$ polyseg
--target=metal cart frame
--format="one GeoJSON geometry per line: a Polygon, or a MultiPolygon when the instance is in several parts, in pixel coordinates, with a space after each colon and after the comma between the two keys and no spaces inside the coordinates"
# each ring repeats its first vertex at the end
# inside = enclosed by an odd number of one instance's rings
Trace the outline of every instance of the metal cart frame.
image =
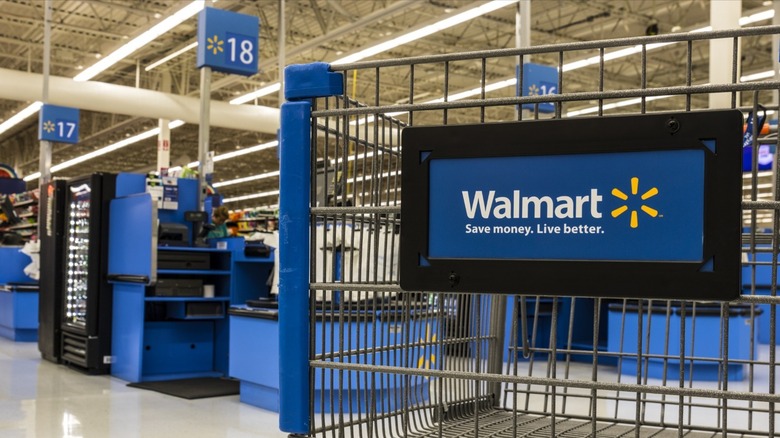
{"type": "MultiPolygon", "coordinates": [[[[406,437],[635,436],[775,436],[778,412],[776,340],[778,250],[780,246],[780,196],[776,190],[771,200],[758,199],[757,153],[753,152],[753,170],[744,176],[743,295],[732,303],[557,297],[491,295],[485,291],[463,294],[402,291],[398,285],[396,236],[401,225],[400,131],[404,126],[449,123],[453,114],[472,114],[475,123],[538,118],[538,111],[518,111],[519,105],[554,103],[554,117],[562,118],[570,104],[591,100],[599,101],[593,116],[602,117],[612,99],[636,98],[640,114],[653,110],[652,101],[664,95],[674,110],[691,111],[707,108],[698,101],[712,93],[731,93],[731,106],[757,115],[760,103],[769,102],[780,87],[777,81],[741,83],[737,75],[739,40],[780,33],[780,27],[767,26],[739,30],[680,34],[365,62],[334,66],[319,63],[288,67],[285,73],[287,103],[282,106],[280,240],[281,430],[302,436],[406,437]],[[498,64],[520,64],[530,55],[558,58],[558,95],[491,97],[489,69],[498,64]],[[733,76],[728,84],[698,84],[694,79],[694,47],[714,39],[732,40],[733,76]],[[686,78],[680,85],[655,87],[647,82],[647,60],[654,48],[675,43],[687,54],[680,62],[686,78]],[[639,87],[611,87],[605,77],[605,56],[615,48],[638,47],[639,87]],[[597,88],[569,93],[564,62],[583,53],[596,54],[588,72],[599,75],[597,88]],[[455,100],[448,79],[455,66],[464,60],[482,66],[473,98],[455,100]],[[384,70],[403,69],[408,76],[408,103],[385,102],[382,95],[384,70]],[[446,98],[423,103],[415,102],[415,78],[436,70],[446,98]],[[373,95],[359,102],[346,94],[358,73],[373,95]],[[758,232],[758,212],[772,215],[770,232],[758,232]],[[602,348],[607,318],[609,335],[618,336],[617,349],[602,348]],[[756,333],[769,329],[769,346],[758,346],[756,333]],[[759,294],[757,278],[767,272],[768,284],[759,294]],[[710,369],[710,383],[699,380],[701,369],[710,369]],[[747,346],[743,357],[734,354],[738,346],[747,346]],[[715,347],[704,353],[698,348],[705,343],[715,347]]],[[[754,123],[753,150],[757,150],[759,136],[754,123]]],[[[780,173],[775,172],[772,183],[778,187],[780,173]]]]}

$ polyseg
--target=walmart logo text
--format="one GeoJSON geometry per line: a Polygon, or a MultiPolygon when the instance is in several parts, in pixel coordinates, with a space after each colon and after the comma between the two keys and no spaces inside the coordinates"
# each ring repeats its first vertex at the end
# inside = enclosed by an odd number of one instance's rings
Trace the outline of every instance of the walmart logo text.
{"type": "Polygon", "coordinates": [[[590,191],[590,195],[578,196],[559,196],[555,198],[548,196],[520,196],[520,190],[514,190],[511,197],[497,196],[495,190],[488,191],[486,197],[484,191],[476,191],[472,193],[466,191],[462,191],[465,210],[469,219],[474,219],[478,212],[483,219],[493,218],[497,219],[540,218],[556,218],[560,219],[573,218],[583,218],[585,214],[597,219],[602,217],[598,204],[604,199],[594,187],[590,191]]]}

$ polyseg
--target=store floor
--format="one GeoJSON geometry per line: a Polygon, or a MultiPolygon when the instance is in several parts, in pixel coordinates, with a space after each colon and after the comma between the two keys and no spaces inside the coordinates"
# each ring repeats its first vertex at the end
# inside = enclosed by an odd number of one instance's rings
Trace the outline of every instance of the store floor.
{"type": "Polygon", "coordinates": [[[108,376],[88,376],[64,367],[41,360],[36,343],[15,343],[0,337],[0,438],[90,438],[223,437],[236,438],[265,437],[274,438],[288,436],[278,431],[278,414],[240,403],[238,396],[222,397],[194,400],[187,400],[150,391],[127,387],[124,381],[108,376]]]}
{"type": "MultiPolygon", "coordinates": [[[[279,438],[288,436],[278,431],[278,414],[240,403],[237,396],[187,400],[154,392],[127,387],[124,381],[108,376],[87,376],[65,367],[41,360],[36,343],[15,343],[0,337],[0,437],[5,438],[98,438],[217,437],[240,438],[258,437],[279,438]]],[[[744,409],[749,407],[748,402],[730,401],[729,425],[756,431],[768,431],[768,417],[766,413],[749,416],[744,409]]],[[[699,407],[684,412],[686,425],[697,427],[719,427],[717,406],[705,407],[714,403],[709,398],[699,407]]],[[[631,401],[633,394],[622,393],[630,400],[616,404],[602,399],[598,408],[601,415],[633,421],[637,405],[631,401]]],[[[643,415],[647,421],[664,417],[674,425],[678,409],[674,403],[663,402],[661,396],[651,396],[647,397],[656,401],[647,404],[643,415]]],[[[589,409],[588,399],[576,397],[577,390],[569,390],[567,413],[587,414],[589,409]]],[[[767,393],[769,386],[769,371],[767,366],[756,366],[753,384],[756,392],[767,393]]],[[[590,379],[590,365],[575,363],[570,366],[568,378],[590,379]]],[[[599,367],[599,381],[616,382],[618,377],[613,367],[599,367]]],[[[729,390],[750,391],[748,380],[740,382],[730,382],[729,390]]],[[[536,362],[533,376],[545,376],[546,362],[536,362]]],[[[696,388],[717,389],[717,382],[696,382],[696,388]]],[[[768,360],[769,348],[762,345],[759,349],[759,360],[768,360]]],[[[540,409],[547,402],[543,396],[534,396],[532,403],[540,409]]],[[[518,375],[527,375],[528,362],[518,364],[518,375]]],[[[755,403],[752,408],[767,410],[765,404],[755,403]]],[[[660,385],[664,382],[651,379],[647,384],[660,385]]],[[[631,382],[631,376],[623,376],[623,382],[631,382]]],[[[525,404],[519,395],[518,407],[525,404]]],[[[608,398],[611,393],[603,392],[602,397],[608,398]]],[[[696,400],[687,400],[696,406],[696,400]]],[[[780,422],[780,413],[775,421],[780,422]]]]}

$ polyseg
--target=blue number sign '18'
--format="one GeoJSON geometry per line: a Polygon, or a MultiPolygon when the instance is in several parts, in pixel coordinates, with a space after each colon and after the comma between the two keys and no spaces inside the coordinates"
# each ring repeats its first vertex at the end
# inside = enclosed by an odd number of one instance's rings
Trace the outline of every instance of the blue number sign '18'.
{"type": "Polygon", "coordinates": [[[79,143],[79,109],[46,104],[42,106],[39,119],[39,139],[42,140],[55,142],[74,143],[79,143]]]}
{"type": "Polygon", "coordinates": [[[206,8],[199,14],[198,30],[197,68],[208,66],[218,71],[249,76],[254,75],[258,69],[258,51],[259,21],[258,17],[241,14],[214,8],[206,8]]]}

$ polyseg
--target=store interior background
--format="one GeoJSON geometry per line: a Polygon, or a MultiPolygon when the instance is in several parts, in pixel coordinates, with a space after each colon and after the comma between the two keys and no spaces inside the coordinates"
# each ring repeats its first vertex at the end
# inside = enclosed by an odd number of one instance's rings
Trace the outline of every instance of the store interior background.
{"type": "MultiPolygon", "coordinates": [[[[334,62],[488,2],[459,1],[271,0],[247,1],[219,0],[210,6],[260,17],[259,73],[251,77],[214,73],[211,101],[279,108],[280,64],[334,62]]],[[[695,31],[710,24],[710,2],[698,0],[668,1],[552,1],[531,1],[531,45],[536,45],[695,31]]],[[[184,1],[90,1],[58,1],[53,3],[50,75],[75,79],[119,47],[189,4],[184,1]]],[[[52,164],[69,163],[54,170],[53,177],[70,178],[98,171],[147,173],[156,169],[156,134],[136,142],[136,137],[158,127],[158,118],[124,115],[119,107],[116,113],[81,110],[81,141],[77,145],[55,144],[52,164]],[[82,162],[69,161],[128,139],[133,143],[82,162]]],[[[246,129],[221,128],[212,124],[210,149],[216,152],[214,183],[231,210],[278,205],[278,155],[274,123],[261,123],[246,129]]],[[[197,20],[194,15],[89,80],[198,98],[200,77],[194,63],[197,20]]],[[[372,60],[516,47],[517,2],[508,2],[506,6],[363,59],[372,60]]],[[[42,73],[44,2],[34,0],[0,1],[0,69],[35,74],[42,73]]],[[[39,151],[35,113],[16,124],[13,117],[33,103],[9,99],[8,82],[0,90],[0,158],[28,180],[28,189],[36,187],[39,151]]],[[[654,87],[685,84],[686,48],[681,43],[647,50],[647,84],[654,87]]],[[[742,81],[772,78],[772,38],[746,38],[741,48],[740,73],[742,81]]],[[[639,88],[641,81],[638,51],[628,51],[605,62],[605,89],[639,88]]],[[[563,60],[566,92],[597,89],[599,65],[576,63],[599,54],[593,50],[563,60]]],[[[198,125],[187,123],[171,130],[171,166],[181,166],[197,161],[198,125]]],[[[479,62],[453,62],[447,78],[451,100],[467,98],[484,71],[479,62]]],[[[408,104],[410,77],[409,68],[384,69],[379,104],[408,104]]],[[[502,61],[484,68],[489,97],[515,96],[515,66],[502,61]]],[[[414,71],[414,104],[441,99],[445,77],[436,72],[414,71]]],[[[771,1],[742,0],[740,26],[772,25],[775,7],[771,1]]],[[[707,42],[695,43],[692,59],[692,84],[708,83],[710,50],[707,42]]],[[[373,78],[347,77],[348,93],[360,101],[375,102],[373,78]]],[[[460,124],[478,121],[476,112],[451,110],[448,123],[460,124]]],[[[617,99],[605,108],[605,114],[639,111],[638,102],[626,104],[617,99]]],[[[565,104],[561,111],[566,117],[595,106],[597,101],[580,101],[565,104]]],[[[674,98],[647,100],[647,112],[679,107],[674,98]]],[[[512,120],[515,116],[509,106],[487,110],[507,113],[491,114],[490,120],[512,120]]],[[[440,123],[440,110],[419,115],[416,124],[440,123]]],[[[554,66],[560,63],[556,56],[544,55],[522,60],[554,66]]],[[[769,175],[760,176],[758,197],[770,196],[769,175]]],[[[692,108],[707,108],[707,96],[693,96],[692,108]]],[[[77,101],[67,105],[84,108],[77,101]]],[[[0,70],[0,79],[9,72],[0,70]]]]}

